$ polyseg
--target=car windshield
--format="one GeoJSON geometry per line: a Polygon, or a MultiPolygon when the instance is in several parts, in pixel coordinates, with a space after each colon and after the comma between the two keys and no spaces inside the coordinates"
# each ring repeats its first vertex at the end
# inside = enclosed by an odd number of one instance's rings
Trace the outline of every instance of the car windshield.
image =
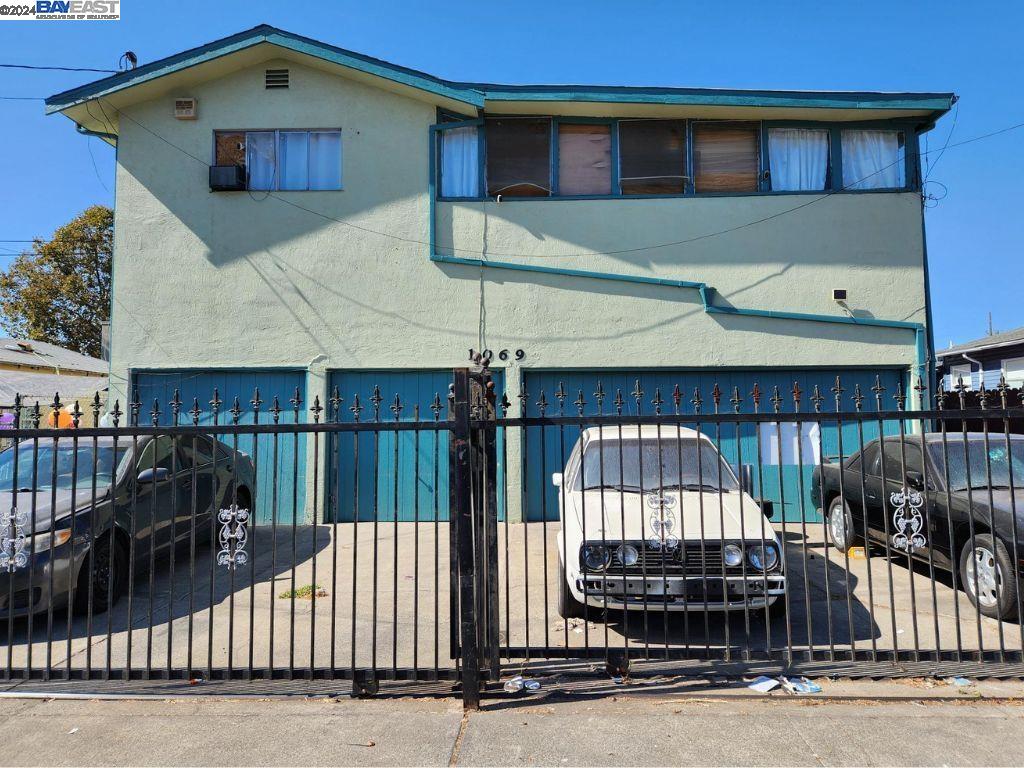
{"type": "Polygon", "coordinates": [[[965,454],[963,440],[950,435],[945,445],[939,441],[930,443],[929,450],[941,476],[944,472],[944,457],[948,458],[949,486],[951,490],[958,491],[991,487],[996,489],[1009,487],[1011,483],[1011,468],[1013,484],[1018,487],[1024,486],[1024,440],[1012,439],[1008,451],[1006,441],[1000,436],[990,438],[987,452],[984,440],[975,438],[968,441],[969,468],[964,458],[965,454]]]}
{"type": "MultiPolygon", "coordinates": [[[[699,490],[717,491],[719,486],[726,491],[738,489],[738,484],[731,470],[712,445],[706,442],[693,439],[678,440],[666,437],[661,440],[654,439],[596,440],[588,444],[583,457],[582,490],[603,488],[633,492],[666,489],[699,490]]],[[[576,489],[581,489],[581,479],[577,476],[576,489]]]]}
{"type": "MultiPolygon", "coordinates": [[[[115,465],[113,445],[79,445],[77,449],[77,463],[75,459],[76,451],[72,445],[59,445],[55,451],[53,445],[40,440],[35,467],[33,461],[34,447],[32,441],[24,441],[17,446],[17,476],[15,476],[15,448],[9,448],[0,453],[0,491],[13,489],[17,479],[17,489],[29,491],[33,490],[70,489],[74,483],[78,489],[91,487],[95,458],[97,487],[109,486],[115,465]],[[53,484],[56,470],[56,486],[53,484]]],[[[123,458],[127,448],[118,447],[117,463],[123,458]]]]}

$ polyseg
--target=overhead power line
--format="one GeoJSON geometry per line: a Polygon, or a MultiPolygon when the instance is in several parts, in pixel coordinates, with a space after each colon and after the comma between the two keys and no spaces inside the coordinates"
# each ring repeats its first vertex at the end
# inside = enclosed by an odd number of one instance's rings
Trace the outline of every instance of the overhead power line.
{"type": "MultiPolygon", "coordinates": [[[[839,193],[856,187],[860,183],[904,161],[902,157],[895,161],[862,178],[844,185],[841,189],[828,191],[805,202],[764,217],[719,230],[679,240],[614,250],[553,254],[535,254],[503,253],[458,247],[449,245],[441,246],[448,250],[482,256],[522,258],[571,258],[622,255],[685,245],[732,233],[777,219],[804,209],[839,193]]],[[[272,198],[284,204],[318,217],[359,231],[407,243],[429,247],[433,245],[427,241],[361,226],[306,207],[276,194],[272,191],[265,191],[265,198],[272,198]]],[[[211,164],[171,141],[125,112],[108,103],[111,110],[156,138],[206,168],[211,164]]],[[[1024,121],[957,142],[947,143],[940,149],[921,152],[921,157],[937,151],[940,155],[950,149],[963,146],[1010,132],[1024,127],[1024,121]]],[[[0,240],[0,242],[15,242],[30,243],[34,240],[0,240]]],[[[98,105],[105,115],[102,100],[97,99],[98,105]]]]}
{"type": "Polygon", "coordinates": [[[0,68],[24,69],[31,70],[56,71],[89,72],[115,74],[119,73],[119,70],[75,67],[53,66],[4,63],[0,63],[0,68]]]}

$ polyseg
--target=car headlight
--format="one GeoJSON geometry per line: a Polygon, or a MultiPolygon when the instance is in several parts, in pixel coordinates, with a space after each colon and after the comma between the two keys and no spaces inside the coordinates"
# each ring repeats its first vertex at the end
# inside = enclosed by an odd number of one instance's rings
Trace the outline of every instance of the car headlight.
{"type": "Polygon", "coordinates": [[[610,563],[611,559],[611,553],[607,547],[600,545],[585,545],[582,552],[582,560],[585,568],[589,571],[602,571],[606,569],[610,563]]]}
{"type": "Polygon", "coordinates": [[[638,562],[639,556],[638,550],[633,546],[629,544],[623,544],[616,549],[616,559],[623,565],[627,567],[633,566],[638,562]]]}
{"type": "Polygon", "coordinates": [[[730,543],[725,546],[723,553],[723,562],[726,567],[735,567],[741,565],[743,561],[744,555],[743,551],[738,545],[730,543]]]}
{"type": "Polygon", "coordinates": [[[750,545],[747,553],[748,561],[754,568],[763,571],[773,570],[778,564],[779,560],[779,555],[777,549],[773,543],[764,542],[750,545]]]}
{"type": "MultiPolygon", "coordinates": [[[[30,541],[26,541],[26,550],[30,549],[36,553],[49,552],[51,545],[51,531],[45,531],[29,537],[30,541]]],[[[70,527],[53,531],[53,547],[56,548],[66,543],[70,540],[72,533],[70,527]]]]}

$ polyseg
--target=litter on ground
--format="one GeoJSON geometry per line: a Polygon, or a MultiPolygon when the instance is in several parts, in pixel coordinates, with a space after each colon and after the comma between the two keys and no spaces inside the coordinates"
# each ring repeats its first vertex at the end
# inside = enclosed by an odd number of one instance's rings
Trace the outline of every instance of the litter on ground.
{"type": "Polygon", "coordinates": [[[780,677],[779,679],[785,690],[793,694],[800,695],[819,693],[822,691],[821,686],[811,681],[805,677],[794,678],[780,677]]]}
{"type": "Polygon", "coordinates": [[[767,676],[760,676],[750,683],[749,683],[747,687],[757,692],[766,693],[781,685],[779,681],[767,676]]]}

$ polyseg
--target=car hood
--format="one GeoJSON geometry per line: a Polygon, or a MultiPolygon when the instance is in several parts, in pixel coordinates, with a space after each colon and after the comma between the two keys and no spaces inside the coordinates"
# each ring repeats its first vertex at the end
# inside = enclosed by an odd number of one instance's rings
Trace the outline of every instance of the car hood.
{"type": "MultiPolygon", "coordinates": [[[[49,530],[51,518],[58,523],[76,509],[90,508],[93,497],[91,485],[87,484],[86,488],[78,488],[73,496],[70,489],[27,491],[18,491],[16,501],[17,509],[26,515],[29,521],[35,520],[24,529],[26,534],[49,530]]],[[[0,502],[5,508],[10,506],[14,500],[12,491],[0,491],[0,502]]],[[[95,496],[97,506],[107,495],[108,487],[98,487],[95,496]]]]}
{"type": "Polygon", "coordinates": [[[722,493],[689,491],[658,494],[622,493],[610,490],[573,492],[566,503],[571,504],[578,525],[585,530],[585,537],[632,540],[646,539],[655,533],[650,521],[661,519],[661,507],[655,499],[665,499],[665,516],[674,518],[673,535],[685,540],[745,538],[750,539],[775,538],[772,526],[754,500],[745,493],[733,492],[722,493]]]}

